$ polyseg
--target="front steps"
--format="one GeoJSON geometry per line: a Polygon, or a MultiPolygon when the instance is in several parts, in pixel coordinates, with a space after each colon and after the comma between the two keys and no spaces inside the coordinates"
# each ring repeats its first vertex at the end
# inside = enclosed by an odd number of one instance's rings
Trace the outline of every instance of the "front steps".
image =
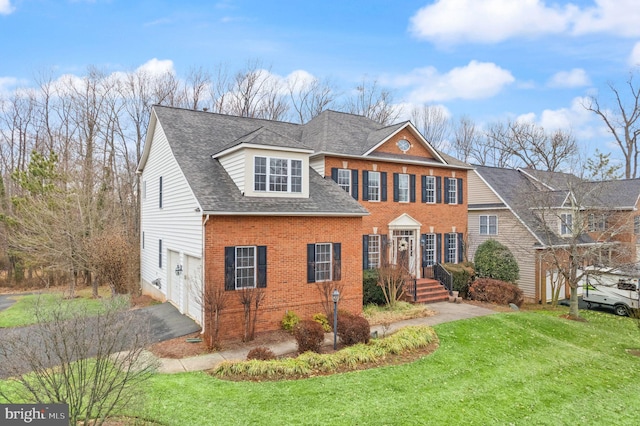
{"type": "Polygon", "coordinates": [[[414,285],[413,280],[406,281],[405,293],[409,302],[416,303],[434,303],[438,302],[449,301],[449,292],[439,281],[427,278],[417,279],[415,288],[416,294],[414,298],[414,285]]]}

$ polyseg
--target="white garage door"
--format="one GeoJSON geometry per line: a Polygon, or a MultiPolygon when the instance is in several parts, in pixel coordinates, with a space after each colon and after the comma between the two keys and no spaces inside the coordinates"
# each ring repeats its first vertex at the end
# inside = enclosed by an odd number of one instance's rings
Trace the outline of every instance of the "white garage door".
{"type": "Polygon", "coordinates": [[[202,325],[202,293],[203,289],[202,280],[202,263],[200,258],[186,255],[184,257],[184,278],[183,283],[185,291],[184,292],[184,313],[194,319],[198,324],[202,325]]]}

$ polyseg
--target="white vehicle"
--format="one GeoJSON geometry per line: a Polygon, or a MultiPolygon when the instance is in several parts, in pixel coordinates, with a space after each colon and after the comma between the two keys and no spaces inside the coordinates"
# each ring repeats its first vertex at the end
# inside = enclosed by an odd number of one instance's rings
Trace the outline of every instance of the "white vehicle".
{"type": "Polygon", "coordinates": [[[640,309],[640,298],[639,281],[638,277],[627,275],[620,271],[611,269],[595,270],[587,271],[583,283],[583,300],[590,309],[592,305],[603,305],[612,306],[616,314],[623,316],[629,315],[632,309],[640,309]]]}

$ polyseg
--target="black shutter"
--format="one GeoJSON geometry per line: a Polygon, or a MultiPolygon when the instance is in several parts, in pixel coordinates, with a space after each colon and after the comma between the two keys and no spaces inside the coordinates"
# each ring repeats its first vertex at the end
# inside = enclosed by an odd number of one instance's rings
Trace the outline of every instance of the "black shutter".
{"type": "Polygon", "coordinates": [[[162,208],[163,206],[163,178],[161,175],[159,178],[159,208],[162,208]]]}
{"type": "Polygon", "coordinates": [[[341,243],[333,243],[333,278],[332,276],[333,281],[341,281],[341,243]]]}
{"type": "Polygon", "coordinates": [[[352,180],[351,184],[352,192],[352,197],[356,200],[358,200],[358,170],[352,170],[352,180]]]}
{"type": "Polygon", "coordinates": [[[422,267],[427,267],[428,265],[426,247],[427,234],[421,234],[421,240],[422,262],[422,267]]]}
{"type": "Polygon", "coordinates": [[[338,168],[331,168],[331,179],[335,182],[337,183],[338,181],[338,168]]]}
{"type": "Polygon", "coordinates": [[[436,262],[438,263],[442,263],[442,234],[438,233],[437,235],[436,233],[436,262]]]}
{"type": "Polygon", "coordinates": [[[235,247],[225,247],[224,252],[225,283],[225,290],[235,290],[235,247]]]}
{"type": "Polygon", "coordinates": [[[445,204],[449,204],[449,178],[444,177],[444,188],[443,193],[444,191],[444,202],[445,204]]]}
{"type": "Polygon", "coordinates": [[[385,233],[380,236],[380,263],[379,267],[387,266],[388,262],[388,237],[385,233]]]}
{"type": "Polygon", "coordinates": [[[363,192],[362,199],[366,201],[367,199],[368,201],[368,171],[364,170],[362,172],[362,184],[363,192]]]}
{"type": "Polygon", "coordinates": [[[458,233],[457,235],[458,239],[458,263],[460,263],[464,261],[464,255],[463,257],[464,247],[463,235],[462,233],[458,233]]]}
{"type": "Polygon", "coordinates": [[[393,199],[394,203],[399,201],[399,174],[397,173],[393,173],[393,199]]]}
{"type": "Polygon", "coordinates": [[[387,172],[381,172],[381,201],[387,201],[387,172]]]}
{"type": "Polygon", "coordinates": [[[427,183],[427,176],[423,176],[425,175],[421,176],[421,181],[422,187],[421,189],[422,197],[421,199],[422,203],[426,203],[427,199],[426,185],[427,183]]]}
{"type": "Polygon", "coordinates": [[[369,269],[368,254],[369,236],[367,235],[363,235],[363,248],[362,252],[363,256],[363,270],[365,270],[369,269]]]}
{"type": "Polygon", "coordinates": [[[448,255],[449,242],[450,238],[450,234],[449,233],[445,233],[447,234],[444,234],[444,250],[443,248],[444,256],[444,263],[448,263],[449,260],[448,255]]]}
{"type": "Polygon", "coordinates": [[[162,257],[163,259],[163,252],[162,239],[159,239],[159,253],[159,268],[162,268],[163,266],[162,257]]]}
{"type": "Polygon", "coordinates": [[[458,204],[463,204],[463,180],[460,178],[457,179],[458,200],[458,204]]]}
{"type": "Polygon", "coordinates": [[[442,180],[440,176],[437,176],[436,179],[436,202],[438,203],[442,203],[442,187],[441,182],[442,180]]]}
{"type": "Polygon", "coordinates": [[[416,202],[416,177],[413,173],[410,176],[410,202],[416,202]]]}
{"type": "Polygon", "coordinates": [[[315,282],[315,244],[307,244],[307,283],[311,283],[315,282]]]}
{"type": "Polygon", "coordinates": [[[267,284],[267,246],[257,246],[257,288],[266,288],[267,284]]]}

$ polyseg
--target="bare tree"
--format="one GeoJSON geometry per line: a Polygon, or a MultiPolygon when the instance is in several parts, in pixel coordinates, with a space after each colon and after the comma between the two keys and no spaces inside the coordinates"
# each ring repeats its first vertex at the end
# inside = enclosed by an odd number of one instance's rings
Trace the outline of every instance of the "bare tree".
{"type": "Polygon", "coordinates": [[[244,331],[242,340],[245,342],[253,340],[255,336],[255,328],[257,320],[257,314],[261,303],[264,299],[265,295],[265,290],[262,288],[243,288],[237,292],[239,300],[243,307],[243,312],[244,314],[243,319],[244,331]]]}
{"type": "Polygon", "coordinates": [[[361,83],[356,87],[354,93],[346,99],[344,106],[344,110],[349,113],[364,116],[383,125],[391,124],[397,120],[401,112],[399,108],[393,105],[393,96],[391,92],[385,89],[379,87],[377,80],[371,81],[363,79],[361,83]]]}
{"type": "Polygon", "coordinates": [[[296,121],[301,124],[309,121],[331,106],[335,100],[336,95],[331,83],[327,81],[323,82],[316,78],[310,81],[306,81],[300,78],[297,75],[288,82],[287,87],[292,108],[295,110],[296,121]]]}
{"type": "Polygon", "coordinates": [[[189,278],[189,291],[190,295],[202,309],[204,316],[204,335],[207,346],[211,350],[220,348],[220,344],[219,333],[221,312],[225,310],[229,301],[229,293],[222,286],[218,286],[214,283],[210,282],[203,286],[201,276],[201,270],[189,278]]]}
{"type": "Polygon", "coordinates": [[[316,288],[321,296],[321,303],[326,316],[330,320],[334,315],[334,305],[332,295],[333,291],[336,290],[342,295],[344,290],[344,283],[341,281],[320,281],[315,283],[316,288]]]}
{"type": "Polygon", "coordinates": [[[631,73],[626,83],[627,91],[622,93],[612,82],[608,86],[613,97],[614,108],[608,108],[600,103],[597,97],[592,96],[582,105],[588,110],[600,117],[613,137],[624,158],[624,175],[626,179],[638,177],[638,160],[640,153],[638,138],[640,134],[640,89],[634,82],[634,73],[631,73]]]}
{"type": "Polygon", "coordinates": [[[578,289],[587,273],[587,265],[592,268],[628,266],[636,260],[631,258],[629,247],[621,243],[622,237],[633,233],[632,218],[627,212],[614,212],[609,197],[615,191],[614,182],[586,182],[575,179],[567,179],[562,190],[533,190],[521,192],[518,208],[520,214],[532,218],[531,223],[537,224],[533,230],[543,245],[539,255],[540,261],[558,274],[559,280],[556,285],[566,284],[570,290],[570,317],[579,318],[578,305],[578,289]],[[595,217],[602,226],[593,226],[595,217]]]}
{"type": "MultiPolygon", "coordinates": [[[[505,159],[509,162],[508,166],[513,168],[523,166],[535,169],[549,171],[558,171],[565,165],[577,156],[578,148],[576,141],[571,133],[561,130],[548,132],[543,128],[533,123],[514,121],[508,121],[504,123],[496,123],[490,126],[486,136],[492,148],[500,152],[500,158],[505,159]]],[[[505,167],[504,163],[500,167],[505,167]]]]}
{"type": "Polygon", "coordinates": [[[454,155],[459,159],[465,162],[469,162],[480,163],[480,161],[474,158],[474,154],[479,148],[481,136],[474,122],[467,116],[461,116],[453,126],[453,136],[451,150],[454,155]]]}
{"type": "Polygon", "coordinates": [[[448,148],[449,138],[449,134],[451,130],[451,124],[445,108],[439,105],[424,105],[421,107],[415,107],[411,113],[411,119],[421,133],[432,146],[438,150],[444,151],[448,148]]]}
{"type": "Polygon", "coordinates": [[[10,402],[65,403],[69,405],[69,424],[102,425],[109,417],[143,404],[144,388],[143,383],[150,377],[156,366],[152,358],[144,356],[144,348],[150,343],[148,323],[131,311],[126,311],[126,299],[117,298],[105,300],[99,312],[90,314],[87,309],[71,303],[36,303],[33,312],[38,325],[10,332],[0,340],[0,377],[12,377],[12,385],[0,387],[0,396],[10,402]]]}

